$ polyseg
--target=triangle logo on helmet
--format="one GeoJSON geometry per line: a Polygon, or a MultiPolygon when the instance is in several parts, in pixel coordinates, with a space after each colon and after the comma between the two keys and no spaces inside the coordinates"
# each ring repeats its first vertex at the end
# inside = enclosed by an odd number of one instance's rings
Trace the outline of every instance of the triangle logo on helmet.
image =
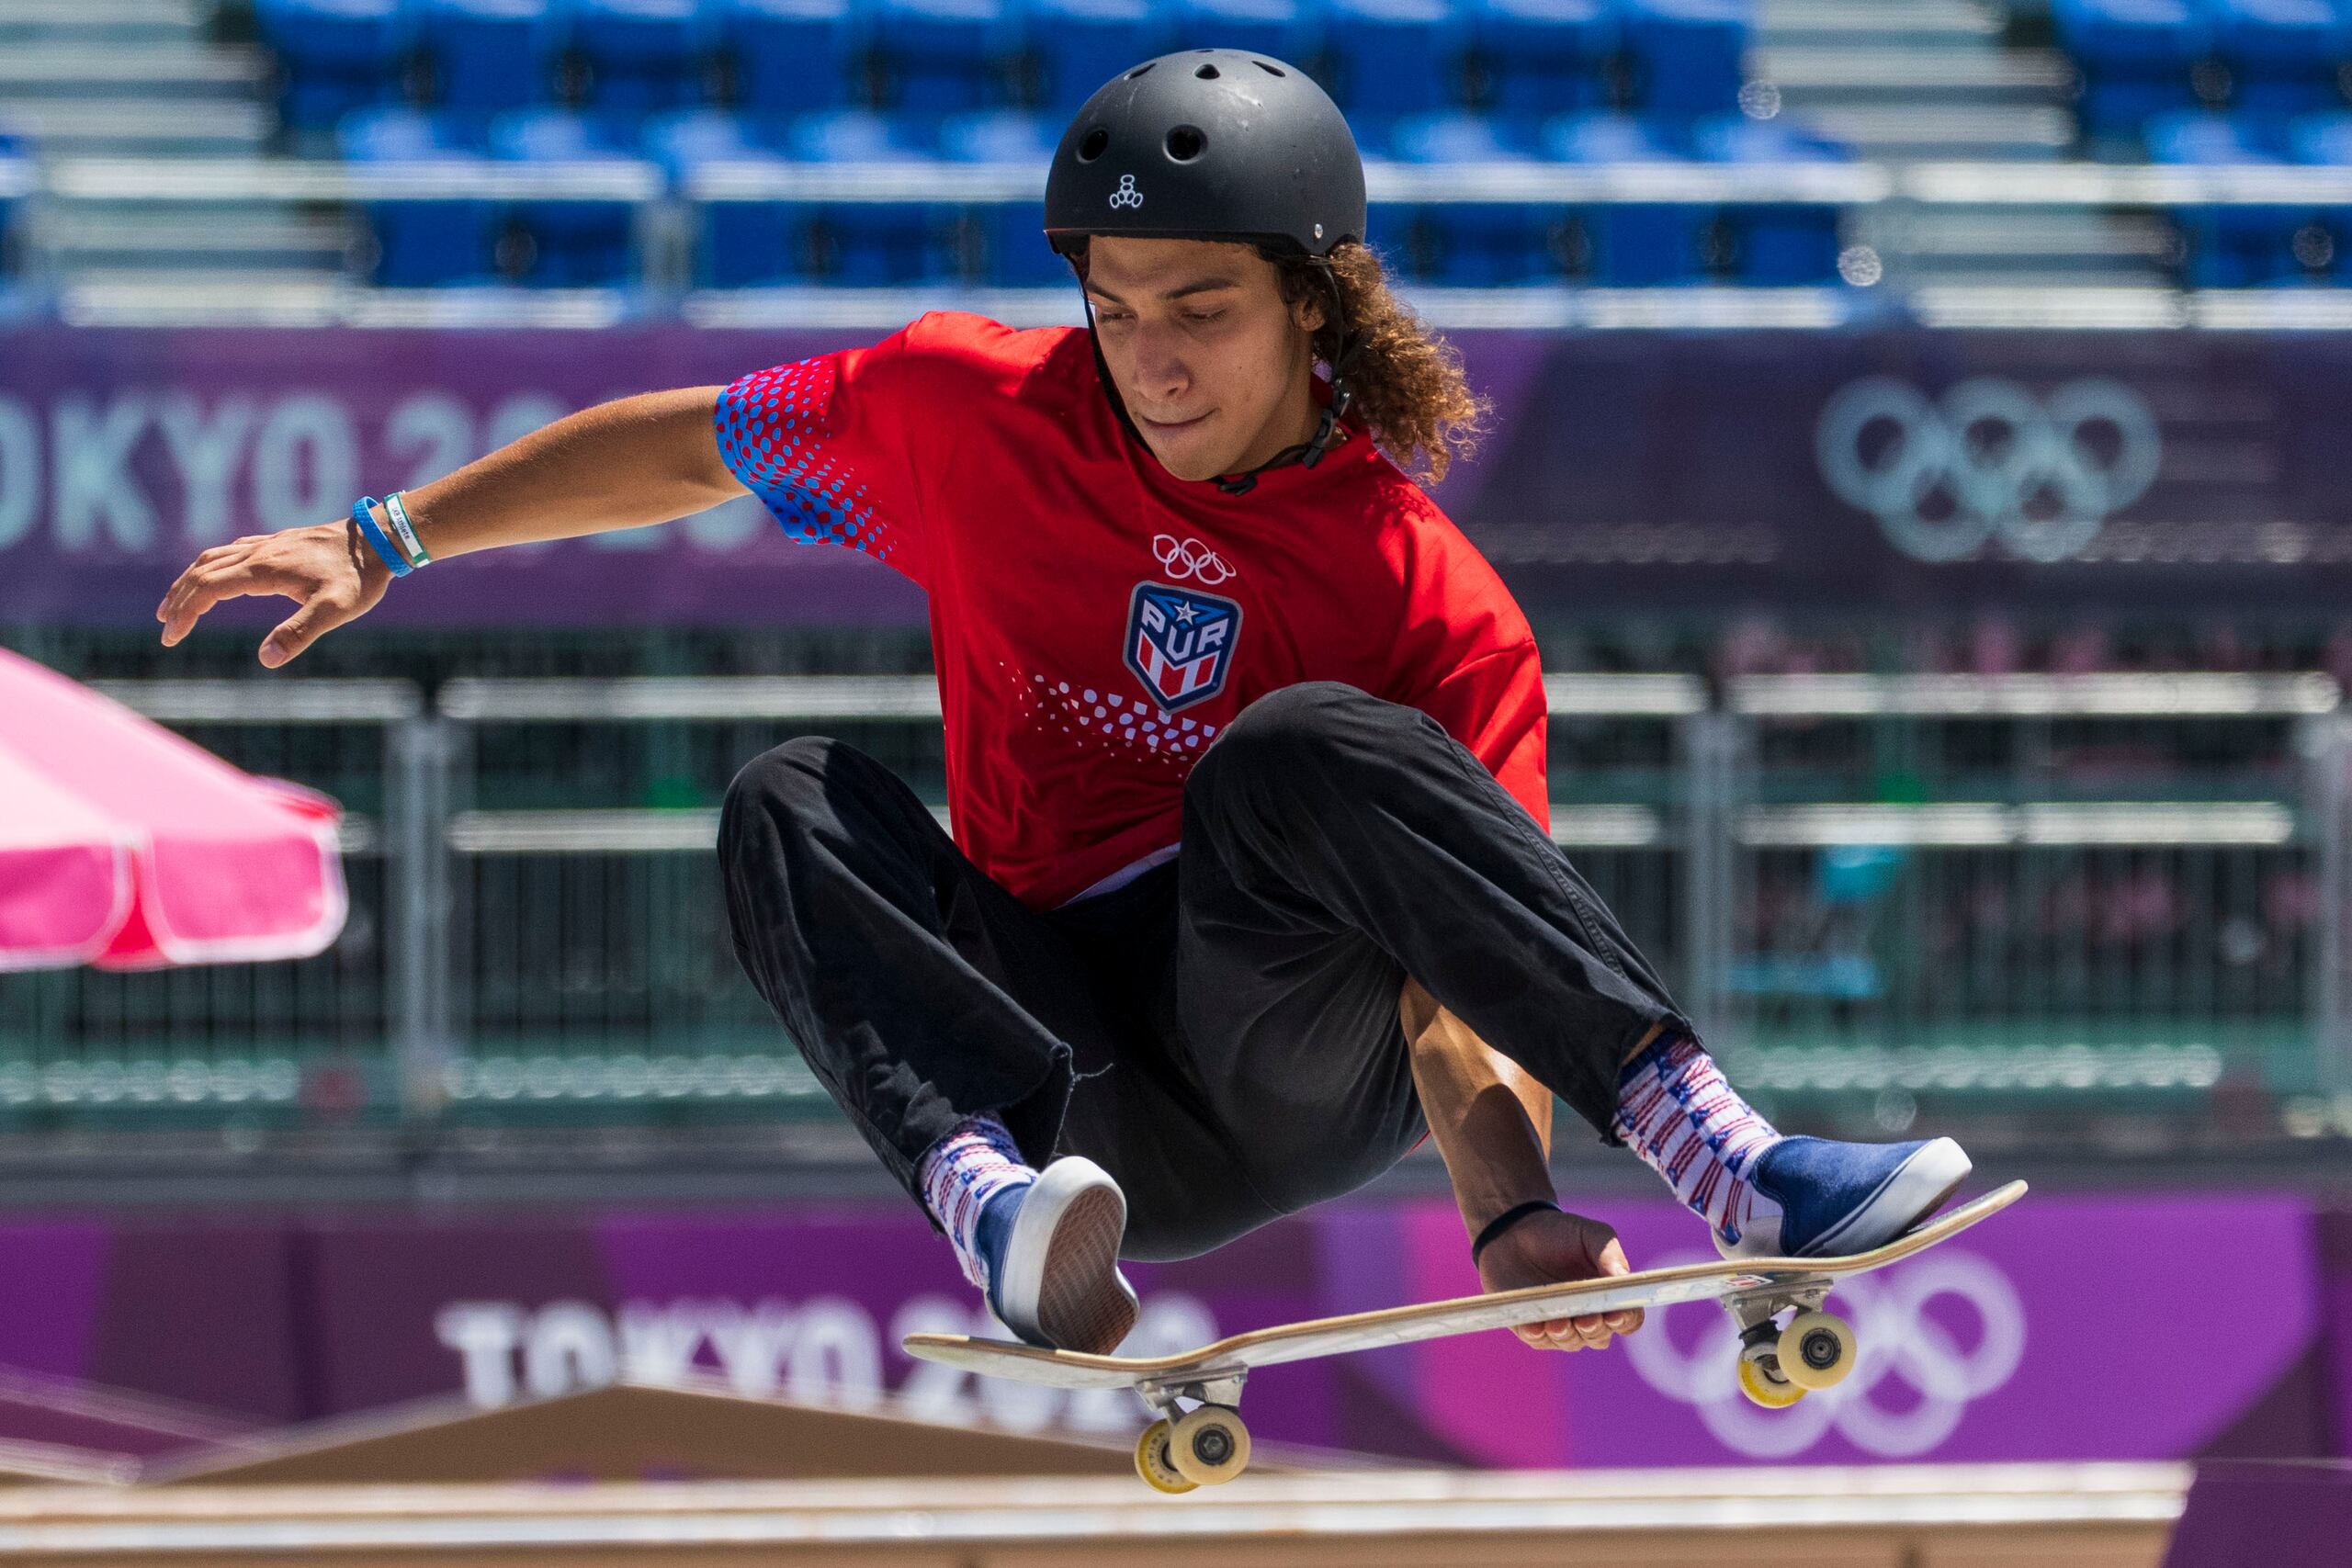
{"type": "Polygon", "coordinates": [[[1134,175],[1121,175],[1118,187],[1109,197],[1109,204],[1114,208],[1140,208],[1144,201],[1143,194],[1136,188],[1134,175]]]}

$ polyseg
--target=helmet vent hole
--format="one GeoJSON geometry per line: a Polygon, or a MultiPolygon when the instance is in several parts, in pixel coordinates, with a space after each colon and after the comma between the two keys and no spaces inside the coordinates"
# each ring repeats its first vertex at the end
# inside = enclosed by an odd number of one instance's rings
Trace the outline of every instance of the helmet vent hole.
{"type": "Polygon", "coordinates": [[[1285,72],[1280,68],[1264,61],[1252,61],[1260,69],[1275,77],[1283,77],[1286,75],[1285,72]]]}
{"type": "Polygon", "coordinates": [[[1197,67],[1194,74],[1198,79],[1212,80],[1219,78],[1220,73],[1215,63],[1204,63],[1197,67]]]}
{"type": "Polygon", "coordinates": [[[1129,80],[1136,79],[1153,69],[1158,62],[1150,62],[1138,66],[1127,73],[1125,79],[1129,80]]]}
{"type": "Polygon", "coordinates": [[[1077,154],[1080,163],[1091,163],[1099,158],[1106,150],[1111,136],[1106,128],[1097,126],[1087,134],[1080,145],[1077,154]]]}
{"type": "Polygon", "coordinates": [[[1198,129],[1189,125],[1181,125],[1170,130],[1165,140],[1166,152],[1170,160],[1180,164],[1191,162],[1199,157],[1205,148],[1205,135],[1198,129]]]}

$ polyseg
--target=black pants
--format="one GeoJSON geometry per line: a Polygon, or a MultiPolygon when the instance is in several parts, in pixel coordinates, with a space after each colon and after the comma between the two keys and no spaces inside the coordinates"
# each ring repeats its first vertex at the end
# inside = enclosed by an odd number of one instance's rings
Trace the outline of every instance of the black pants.
{"type": "Polygon", "coordinates": [[[1619,1065],[1655,1023],[1688,1025],[1600,899],[1518,803],[1431,717],[1335,682],[1282,688],[1250,704],[1201,755],[1185,784],[1182,852],[1120,888],[1048,911],[1032,909],[971,865],[906,784],[863,752],[824,737],[792,739],[750,762],[729,788],[718,839],[737,955],[831,1095],[910,1191],[922,1153],[967,1115],[995,1112],[1035,1165],[1061,1153],[1091,1156],[1119,1179],[1129,1202],[1128,1257],[1189,1257],[1374,1179],[1424,1133],[1397,1007],[1407,975],[1609,1137],[1619,1065]]]}

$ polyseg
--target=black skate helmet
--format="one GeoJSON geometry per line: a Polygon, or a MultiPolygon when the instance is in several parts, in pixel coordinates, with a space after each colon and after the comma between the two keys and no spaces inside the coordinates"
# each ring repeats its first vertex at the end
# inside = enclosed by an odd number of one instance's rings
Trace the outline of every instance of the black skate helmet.
{"type": "MultiPolygon", "coordinates": [[[[1295,461],[1313,468],[1327,451],[1351,400],[1346,379],[1362,337],[1348,330],[1338,284],[1325,258],[1342,241],[1364,239],[1367,200],[1361,155],[1343,116],[1326,93],[1298,68],[1253,51],[1200,48],[1159,57],[1123,73],[1092,95],[1066,129],[1046,181],[1045,231],[1052,246],[1073,262],[1092,235],[1243,242],[1321,261],[1336,349],[1331,364],[1331,397],[1314,436],[1250,470],[1217,480],[1227,494],[1246,493],[1261,469],[1295,461]]],[[[1096,354],[1104,389],[1132,434],[1134,431],[1097,344],[1096,354]]]]}

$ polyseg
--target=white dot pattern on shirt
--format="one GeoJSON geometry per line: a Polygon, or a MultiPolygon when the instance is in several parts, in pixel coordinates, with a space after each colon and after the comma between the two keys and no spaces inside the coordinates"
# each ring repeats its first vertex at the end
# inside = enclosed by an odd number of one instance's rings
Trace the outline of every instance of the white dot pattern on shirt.
{"type": "Polygon", "coordinates": [[[1052,724],[1057,732],[1077,737],[1088,747],[1137,757],[1186,773],[1194,760],[1190,754],[1216,733],[1217,727],[1189,718],[1181,720],[1144,701],[1080,685],[1073,695],[1071,682],[1051,681],[1045,673],[1029,672],[1028,686],[1022,686],[1017,674],[1012,679],[1021,716],[1052,724]]]}

